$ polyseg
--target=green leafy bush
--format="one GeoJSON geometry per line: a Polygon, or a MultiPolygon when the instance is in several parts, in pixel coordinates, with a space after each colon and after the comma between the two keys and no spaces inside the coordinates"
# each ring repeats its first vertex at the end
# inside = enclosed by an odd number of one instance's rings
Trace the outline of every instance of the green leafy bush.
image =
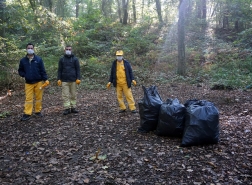
{"type": "Polygon", "coordinates": [[[246,60],[242,61],[243,60],[227,61],[226,61],[224,66],[223,63],[218,63],[214,66],[210,72],[211,77],[210,82],[213,84],[223,85],[227,87],[238,88],[243,88],[247,86],[248,85],[252,84],[252,62],[251,58],[247,58],[246,60]]]}
{"type": "Polygon", "coordinates": [[[252,32],[252,28],[248,28],[250,29],[247,29],[243,31],[238,34],[238,39],[233,43],[239,46],[241,46],[247,48],[251,48],[252,46],[252,37],[251,39],[252,32]]]}

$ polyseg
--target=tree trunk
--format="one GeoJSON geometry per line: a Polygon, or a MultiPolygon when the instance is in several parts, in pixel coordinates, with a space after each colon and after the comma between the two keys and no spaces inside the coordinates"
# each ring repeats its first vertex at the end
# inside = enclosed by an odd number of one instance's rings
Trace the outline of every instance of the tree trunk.
{"type": "Polygon", "coordinates": [[[238,32],[239,30],[239,21],[237,19],[235,22],[235,31],[238,32]]]}
{"type": "Polygon", "coordinates": [[[118,14],[119,20],[121,24],[122,22],[122,18],[121,5],[120,0],[117,0],[118,14]]]}
{"type": "MultiPolygon", "coordinates": [[[[53,7],[53,1],[51,0],[44,0],[46,1],[41,1],[38,3],[42,6],[48,8],[52,13],[53,7]]],[[[20,3],[20,0],[19,1],[20,3]]]]}
{"type": "Polygon", "coordinates": [[[122,0],[123,13],[123,17],[122,24],[126,25],[127,24],[128,16],[128,1],[130,0],[122,0]]]}
{"type": "Polygon", "coordinates": [[[76,18],[80,17],[79,16],[79,9],[80,1],[82,0],[76,0],[76,18]]]}
{"type": "Polygon", "coordinates": [[[64,18],[65,16],[65,7],[64,9],[65,1],[67,0],[61,0],[57,2],[56,9],[56,14],[59,16],[64,18]]]}
{"type": "Polygon", "coordinates": [[[228,16],[224,15],[223,20],[223,29],[228,29],[229,27],[229,21],[228,16]]]}
{"type": "Polygon", "coordinates": [[[201,0],[199,0],[196,2],[197,12],[197,18],[200,19],[202,18],[202,14],[201,13],[202,9],[201,4],[201,0]]]}
{"type": "Polygon", "coordinates": [[[49,9],[52,13],[53,8],[53,4],[52,0],[48,0],[49,5],[49,9]]]}
{"type": "Polygon", "coordinates": [[[133,0],[132,3],[133,16],[133,20],[135,24],[136,22],[136,18],[137,20],[136,15],[136,0],[133,0]]]}
{"type": "MultiPolygon", "coordinates": [[[[7,21],[5,16],[6,0],[0,0],[0,23],[1,25],[5,25],[7,21]]],[[[3,53],[7,54],[8,53],[8,49],[6,41],[1,39],[2,43],[1,41],[1,48],[0,52],[3,53]]],[[[5,37],[5,26],[1,26],[0,29],[0,37],[5,37]]],[[[4,79],[8,79],[8,73],[6,71],[2,70],[1,69],[2,76],[4,79]]],[[[4,60],[4,59],[0,61],[1,62],[0,64],[5,67],[6,65],[7,67],[7,63],[6,61],[8,60],[4,60]]]]}
{"type": "Polygon", "coordinates": [[[102,0],[101,9],[102,13],[104,17],[108,17],[109,13],[108,11],[109,9],[109,3],[110,5],[109,0],[102,0]]]}
{"type": "Polygon", "coordinates": [[[206,12],[207,14],[206,9],[206,0],[200,0],[196,2],[197,12],[197,18],[202,19],[206,19],[206,12]]]}
{"type": "Polygon", "coordinates": [[[178,62],[177,71],[179,75],[183,75],[184,77],[185,73],[186,64],[185,61],[185,42],[184,44],[185,38],[185,11],[187,6],[186,5],[188,0],[180,0],[179,12],[178,29],[178,62]]]}
{"type": "Polygon", "coordinates": [[[192,20],[193,5],[195,0],[187,0],[186,2],[182,2],[185,4],[184,7],[185,5],[184,10],[185,26],[188,26],[189,25],[191,20],[192,20]]]}
{"type": "Polygon", "coordinates": [[[142,0],[141,14],[141,18],[143,19],[144,17],[144,8],[145,0],[142,0]]]}
{"type": "MultiPolygon", "coordinates": [[[[5,20],[6,22],[5,17],[5,13],[6,3],[5,5],[6,1],[4,0],[0,0],[0,21],[1,25],[4,25],[5,20]]],[[[4,37],[5,35],[5,30],[4,26],[1,26],[0,29],[0,37],[4,37]]]]}
{"type": "Polygon", "coordinates": [[[31,7],[33,11],[34,13],[36,9],[36,1],[34,0],[29,0],[31,7]]]}
{"type": "Polygon", "coordinates": [[[161,11],[161,5],[160,0],[155,0],[156,4],[157,13],[158,15],[159,23],[162,24],[163,23],[162,12],[161,13],[162,9],[161,11]]]}
{"type": "Polygon", "coordinates": [[[89,15],[92,11],[93,9],[93,2],[94,1],[90,0],[87,2],[87,12],[89,15]]]}
{"type": "Polygon", "coordinates": [[[202,0],[202,19],[206,19],[207,9],[206,4],[206,0],[202,0]]]}

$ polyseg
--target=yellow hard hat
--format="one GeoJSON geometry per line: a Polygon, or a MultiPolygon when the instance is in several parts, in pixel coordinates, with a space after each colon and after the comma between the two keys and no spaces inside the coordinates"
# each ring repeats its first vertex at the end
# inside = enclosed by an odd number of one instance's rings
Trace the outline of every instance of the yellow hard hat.
{"type": "Polygon", "coordinates": [[[116,51],[116,53],[117,57],[118,55],[121,56],[123,55],[123,51],[121,50],[120,50],[116,51]]]}

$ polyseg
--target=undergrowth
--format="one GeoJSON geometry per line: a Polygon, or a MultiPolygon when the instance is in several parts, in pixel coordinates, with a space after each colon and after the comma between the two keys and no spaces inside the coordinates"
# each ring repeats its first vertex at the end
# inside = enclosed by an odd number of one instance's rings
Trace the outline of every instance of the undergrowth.
{"type": "Polygon", "coordinates": [[[247,86],[252,84],[252,59],[249,57],[244,60],[223,61],[223,62],[218,63],[218,61],[212,68],[209,72],[210,76],[211,76],[210,81],[213,85],[217,84],[227,86],[225,87],[239,88],[243,89],[247,86]]]}

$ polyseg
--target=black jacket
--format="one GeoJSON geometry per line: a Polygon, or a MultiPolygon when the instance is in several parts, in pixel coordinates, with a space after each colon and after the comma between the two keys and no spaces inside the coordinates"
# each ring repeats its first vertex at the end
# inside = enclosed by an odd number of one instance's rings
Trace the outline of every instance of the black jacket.
{"type": "MultiPolygon", "coordinates": [[[[127,60],[123,59],[124,63],[125,70],[126,76],[127,84],[130,89],[132,81],[133,79],[134,81],[134,78],[131,66],[129,62],[127,60]]],[[[111,69],[111,73],[110,75],[109,82],[113,83],[113,85],[115,88],[117,84],[116,79],[116,74],[117,60],[116,60],[114,61],[113,61],[111,69]]]]}
{"type": "Polygon", "coordinates": [[[67,56],[69,55],[65,55],[61,58],[60,59],[58,65],[58,80],[61,80],[63,82],[75,82],[76,80],[81,78],[80,75],[80,66],[78,58],[73,55],[67,56]]]}
{"type": "Polygon", "coordinates": [[[29,58],[27,56],[21,59],[19,65],[18,72],[20,76],[25,78],[26,83],[30,84],[34,84],[41,81],[46,81],[48,78],[45,69],[43,61],[39,56],[35,55],[34,56],[30,63],[29,60],[29,58]]]}

